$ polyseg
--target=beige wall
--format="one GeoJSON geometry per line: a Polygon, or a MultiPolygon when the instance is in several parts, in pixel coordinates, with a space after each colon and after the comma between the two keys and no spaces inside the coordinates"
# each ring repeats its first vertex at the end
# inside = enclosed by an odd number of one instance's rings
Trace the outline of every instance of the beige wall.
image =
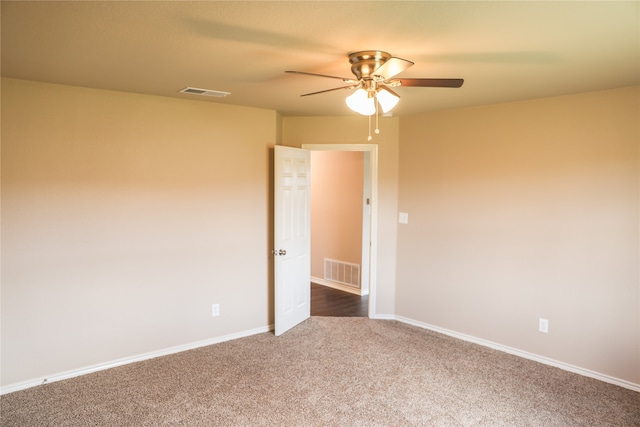
{"type": "Polygon", "coordinates": [[[361,265],[362,253],[362,228],[364,177],[364,152],[316,151],[311,153],[311,277],[324,278],[324,257],[354,264],[361,265]]]}
{"type": "Polygon", "coordinates": [[[275,112],[209,103],[2,79],[2,385],[6,385],[82,367],[266,326],[272,322],[269,256],[270,248],[270,149],[276,143],[278,120],[275,112]],[[211,317],[211,303],[221,304],[221,317],[211,317]]]}
{"type": "MultiPolygon", "coordinates": [[[[281,139],[284,145],[319,144],[366,144],[367,122],[363,117],[281,117],[273,111],[216,104],[2,79],[2,257],[1,284],[2,386],[176,346],[267,326],[273,320],[270,252],[272,240],[272,146],[281,139]],[[211,303],[221,303],[221,317],[210,317],[211,303]]],[[[381,120],[381,134],[373,138],[379,149],[379,197],[376,314],[400,316],[483,339],[640,384],[639,88],[617,90],[381,120]],[[550,320],[550,334],[536,332],[539,316],[550,320]],[[409,224],[397,226],[398,210],[409,213],[409,224]]]]}
{"type": "MultiPolygon", "coordinates": [[[[399,118],[380,118],[380,133],[370,142],[378,145],[378,240],[377,265],[373,266],[376,270],[376,290],[370,301],[375,301],[375,313],[380,316],[393,315],[395,308],[396,241],[397,237],[398,154],[399,146],[399,118]]],[[[282,127],[282,140],[284,145],[299,147],[303,144],[368,144],[368,118],[361,116],[351,116],[349,117],[284,117],[282,127]]]]}
{"type": "Polygon", "coordinates": [[[638,87],[405,117],[400,119],[400,180],[399,211],[409,212],[409,223],[399,227],[396,309],[398,315],[532,353],[635,383],[640,383],[639,177],[639,91],[638,87]],[[539,317],[549,319],[549,334],[538,333],[539,317]]]}

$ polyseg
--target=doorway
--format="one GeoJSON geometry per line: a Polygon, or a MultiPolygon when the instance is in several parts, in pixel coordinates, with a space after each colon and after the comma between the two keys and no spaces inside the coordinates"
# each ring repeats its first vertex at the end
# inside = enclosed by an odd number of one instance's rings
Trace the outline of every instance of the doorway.
{"type": "MultiPolygon", "coordinates": [[[[375,317],[375,280],[376,276],[375,265],[376,248],[377,200],[377,144],[306,144],[301,147],[310,151],[313,160],[314,152],[332,152],[338,156],[341,152],[352,159],[360,159],[361,186],[360,195],[351,209],[359,210],[354,215],[359,216],[361,232],[355,233],[358,237],[357,248],[359,255],[354,253],[354,243],[350,242],[351,250],[349,255],[343,256],[348,260],[327,260],[323,257],[316,261],[315,274],[312,266],[312,282],[322,282],[318,284],[311,284],[311,305],[312,315],[339,316],[364,316],[375,317]],[[332,264],[338,263],[342,275],[338,278],[331,277],[327,279],[326,272],[327,262],[332,264]],[[357,268],[358,282],[355,287],[352,278],[352,268],[357,268]]],[[[331,187],[320,190],[331,192],[331,187]]],[[[353,217],[353,210],[348,214],[353,217]]],[[[315,239],[311,233],[311,240],[315,239]]]]}

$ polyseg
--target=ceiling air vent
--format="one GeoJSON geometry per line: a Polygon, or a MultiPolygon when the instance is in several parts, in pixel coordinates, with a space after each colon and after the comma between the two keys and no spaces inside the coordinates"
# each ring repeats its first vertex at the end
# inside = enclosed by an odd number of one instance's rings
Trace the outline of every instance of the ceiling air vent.
{"type": "Polygon", "coordinates": [[[230,92],[219,91],[204,89],[190,87],[186,87],[178,92],[189,94],[205,96],[214,97],[224,97],[230,94],[230,92]]]}

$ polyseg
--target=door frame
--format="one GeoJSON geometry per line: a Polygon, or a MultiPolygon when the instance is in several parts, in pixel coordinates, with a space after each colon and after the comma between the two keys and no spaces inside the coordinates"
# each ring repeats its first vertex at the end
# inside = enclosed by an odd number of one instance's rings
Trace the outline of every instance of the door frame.
{"type": "Polygon", "coordinates": [[[371,209],[370,224],[369,276],[369,295],[368,312],[369,318],[376,318],[377,274],[377,265],[378,209],[378,144],[302,144],[301,148],[311,151],[346,151],[369,152],[370,191],[370,205],[371,209]]]}

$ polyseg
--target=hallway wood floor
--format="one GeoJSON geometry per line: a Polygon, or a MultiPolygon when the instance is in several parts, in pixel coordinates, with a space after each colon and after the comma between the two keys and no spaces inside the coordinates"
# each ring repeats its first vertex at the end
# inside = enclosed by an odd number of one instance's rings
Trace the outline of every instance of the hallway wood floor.
{"type": "Polygon", "coordinates": [[[364,296],[357,295],[313,283],[311,283],[311,316],[353,317],[368,317],[368,295],[364,296]]]}

